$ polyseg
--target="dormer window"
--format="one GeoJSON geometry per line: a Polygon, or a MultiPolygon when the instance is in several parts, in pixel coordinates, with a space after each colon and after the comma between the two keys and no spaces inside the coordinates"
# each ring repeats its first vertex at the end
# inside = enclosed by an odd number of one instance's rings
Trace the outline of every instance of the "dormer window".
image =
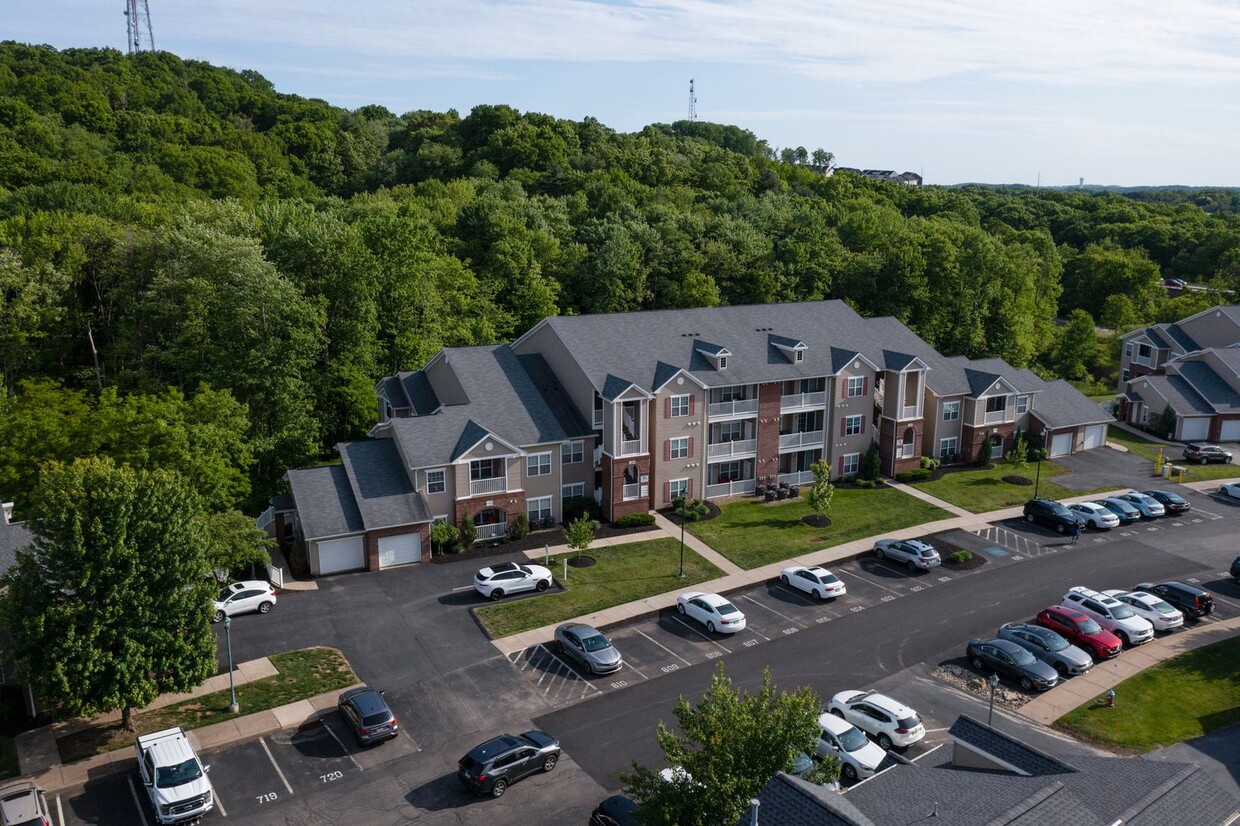
{"type": "Polygon", "coordinates": [[[728,356],[722,354],[717,357],[717,369],[722,370],[726,370],[728,366],[728,356]]]}
{"type": "Polygon", "coordinates": [[[802,363],[804,359],[804,350],[799,349],[795,351],[795,355],[794,359],[795,363],[802,363]]]}
{"type": "Polygon", "coordinates": [[[773,334],[768,334],[768,343],[778,349],[791,363],[800,364],[804,362],[804,353],[808,349],[806,344],[802,341],[784,336],[773,334]]]}

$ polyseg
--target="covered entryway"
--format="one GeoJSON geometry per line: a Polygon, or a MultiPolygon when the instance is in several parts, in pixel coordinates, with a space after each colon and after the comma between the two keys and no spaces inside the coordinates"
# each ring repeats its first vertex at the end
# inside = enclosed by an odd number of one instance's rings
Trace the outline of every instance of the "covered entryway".
{"type": "Polygon", "coordinates": [[[414,533],[395,536],[379,537],[378,542],[379,568],[385,568],[400,565],[422,562],[420,534],[414,533]]]}
{"type": "Polygon", "coordinates": [[[318,569],[311,572],[316,575],[321,575],[365,569],[364,539],[361,535],[343,538],[316,542],[318,569]]]}
{"type": "Polygon", "coordinates": [[[1221,424],[1219,440],[1225,442],[1235,442],[1240,441],[1240,420],[1223,420],[1221,424]]]}
{"type": "Polygon", "coordinates": [[[1086,427],[1083,448],[1087,450],[1101,447],[1105,441],[1106,424],[1099,425],[1090,425],[1086,427]]]}
{"type": "Polygon", "coordinates": [[[1210,419],[1207,417],[1187,417],[1182,419],[1180,435],[1180,439],[1184,441],[1202,441],[1208,438],[1210,419]]]}
{"type": "Polygon", "coordinates": [[[1066,431],[1053,434],[1050,444],[1048,456],[1055,457],[1069,455],[1071,452],[1073,437],[1072,431],[1066,431]]]}
{"type": "Polygon", "coordinates": [[[996,460],[1002,459],[1004,447],[1004,438],[1000,435],[996,434],[989,437],[991,446],[991,454],[992,460],[996,460]]]}

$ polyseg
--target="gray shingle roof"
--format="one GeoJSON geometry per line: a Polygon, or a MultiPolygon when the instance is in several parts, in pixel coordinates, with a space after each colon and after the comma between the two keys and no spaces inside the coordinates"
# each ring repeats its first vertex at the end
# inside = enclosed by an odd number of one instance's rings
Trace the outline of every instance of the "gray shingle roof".
{"type": "Polygon", "coordinates": [[[961,715],[948,731],[949,737],[972,747],[1032,776],[1059,774],[1078,771],[1075,767],[1049,755],[966,715],[961,715]]]}
{"type": "Polygon", "coordinates": [[[846,348],[831,347],[831,370],[832,374],[838,373],[847,367],[847,365],[860,355],[858,351],[846,348]]]}
{"type": "Polygon", "coordinates": [[[402,382],[399,376],[382,377],[376,388],[381,397],[387,400],[388,404],[394,409],[406,409],[411,406],[402,386],[402,382]]]}
{"type": "Polygon", "coordinates": [[[16,565],[16,552],[28,546],[32,543],[32,535],[26,526],[24,522],[5,522],[2,516],[0,516],[0,575],[4,574],[16,565]]]}
{"type": "Polygon", "coordinates": [[[1193,351],[1201,348],[1194,338],[1180,327],[1178,323],[1171,323],[1160,327],[1166,333],[1166,337],[1172,339],[1182,348],[1186,351],[1193,351]]]}
{"type": "Polygon", "coordinates": [[[1179,374],[1217,411],[1222,413],[1233,412],[1240,407],[1240,395],[1220,377],[1210,365],[1203,361],[1194,360],[1177,362],[1179,374]]]}
{"type": "Polygon", "coordinates": [[[1181,377],[1156,374],[1152,374],[1132,380],[1135,387],[1145,384],[1164,397],[1178,415],[1209,415],[1214,412],[1209,403],[1203,398],[1181,377]]]}
{"type": "MultiPolygon", "coordinates": [[[[859,811],[844,797],[832,789],[811,783],[780,771],[772,778],[759,794],[758,826],[875,826],[874,822],[859,811]]],[[[748,826],[751,822],[749,810],[738,821],[737,826],[748,826]]]]}
{"type": "Polygon", "coordinates": [[[342,464],[322,467],[290,470],[287,474],[305,539],[310,540],[363,532],[364,524],[356,503],[345,469],[342,464]]]}
{"type": "Polygon", "coordinates": [[[493,346],[445,349],[443,356],[469,400],[468,404],[444,404],[440,412],[430,415],[394,419],[389,422],[390,433],[399,441],[404,454],[415,468],[449,464],[489,433],[519,447],[587,437],[593,432],[574,406],[541,355],[518,356],[508,345],[493,346]]]}
{"type": "Polygon", "coordinates": [[[1114,417],[1108,413],[1098,404],[1090,400],[1063,379],[1044,383],[1042,391],[1037,399],[1032,412],[1048,429],[1057,430],[1063,428],[1114,422],[1114,417]]]}
{"type": "Polygon", "coordinates": [[[422,416],[431,414],[439,407],[441,403],[425,374],[421,371],[400,374],[401,383],[405,395],[409,400],[415,415],[422,416]]]}
{"type": "Polygon", "coordinates": [[[337,445],[364,527],[369,530],[428,522],[432,519],[424,497],[415,491],[393,441],[389,439],[374,439],[337,445]]]}
{"type": "Polygon", "coordinates": [[[1240,802],[1197,766],[1186,766],[1185,771],[1150,791],[1145,798],[1127,809],[1121,816],[1128,826],[1160,826],[1183,821],[1185,812],[1191,812],[1193,823],[1215,824],[1224,822],[1237,811],[1240,802]]]}
{"type": "Polygon", "coordinates": [[[1145,330],[1146,337],[1150,339],[1159,349],[1172,349],[1172,344],[1163,336],[1162,332],[1157,325],[1145,330]]]}

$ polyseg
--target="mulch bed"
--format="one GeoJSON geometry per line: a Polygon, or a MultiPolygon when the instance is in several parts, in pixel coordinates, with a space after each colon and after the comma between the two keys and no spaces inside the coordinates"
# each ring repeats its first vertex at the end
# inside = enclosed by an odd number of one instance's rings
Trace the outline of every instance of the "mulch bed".
{"type": "MultiPolygon", "coordinates": [[[[519,540],[502,540],[494,542],[477,543],[469,549],[457,554],[441,553],[437,549],[431,561],[436,564],[452,563],[543,548],[547,545],[564,545],[563,527],[558,525],[556,529],[533,532],[519,540]]],[[[621,536],[653,530],[653,526],[641,526],[630,528],[620,528],[604,523],[595,533],[595,539],[621,536]]]]}
{"type": "MultiPolygon", "coordinates": [[[[695,519],[688,520],[688,523],[708,521],[719,516],[721,512],[718,506],[711,501],[704,502],[708,513],[695,519]]],[[[669,507],[657,511],[674,524],[679,525],[682,521],[680,516],[674,512],[673,508],[669,507]]]]}
{"type": "Polygon", "coordinates": [[[962,571],[972,570],[980,567],[988,562],[987,558],[982,554],[978,553],[974,553],[971,559],[961,563],[954,562],[950,559],[950,555],[943,556],[942,561],[942,566],[951,570],[962,571]]]}
{"type": "Polygon", "coordinates": [[[1002,477],[1002,480],[1010,484],[1028,486],[1034,484],[1035,481],[1022,476],[1009,475],[1002,477]]]}
{"type": "Polygon", "coordinates": [[[568,566],[578,568],[586,568],[595,565],[597,561],[594,557],[586,555],[568,557],[567,562],[568,566]]]}
{"type": "Polygon", "coordinates": [[[829,528],[833,521],[828,517],[815,514],[809,514],[802,517],[801,521],[812,527],[819,528],[829,528]]]}

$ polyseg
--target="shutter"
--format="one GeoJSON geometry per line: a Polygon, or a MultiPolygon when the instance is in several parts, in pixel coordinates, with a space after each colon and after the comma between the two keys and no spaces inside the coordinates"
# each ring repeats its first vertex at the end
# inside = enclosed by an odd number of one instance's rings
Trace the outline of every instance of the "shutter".
{"type": "Polygon", "coordinates": [[[845,460],[842,455],[839,459],[839,468],[838,472],[841,477],[844,474],[845,460]]]}
{"type": "Polygon", "coordinates": [[[665,461],[670,460],[671,456],[671,440],[667,439],[665,442],[665,461]]]}
{"type": "Polygon", "coordinates": [[[692,478],[687,480],[686,495],[686,499],[693,499],[693,482],[692,478]]]}
{"type": "Polygon", "coordinates": [[[868,376],[863,376],[863,396],[868,394],[868,376]]]}
{"type": "Polygon", "coordinates": [[[671,502],[670,487],[670,482],[665,482],[664,487],[664,496],[663,498],[665,502],[671,502]]]}
{"type": "Polygon", "coordinates": [[[840,421],[840,432],[839,434],[841,437],[845,435],[846,421],[846,417],[841,416],[840,421]]]}
{"type": "Polygon", "coordinates": [[[695,407],[695,396],[690,394],[689,401],[689,414],[690,416],[694,415],[695,407]]]}
{"type": "Polygon", "coordinates": [[[860,422],[860,432],[862,435],[865,433],[866,417],[863,415],[860,422]]]}
{"type": "Polygon", "coordinates": [[[691,435],[688,440],[688,449],[687,458],[692,458],[694,455],[694,439],[691,435]]]}
{"type": "Polygon", "coordinates": [[[668,397],[665,401],[665,418],[670,418],[671,414],[672,398],[668,397]]]}

